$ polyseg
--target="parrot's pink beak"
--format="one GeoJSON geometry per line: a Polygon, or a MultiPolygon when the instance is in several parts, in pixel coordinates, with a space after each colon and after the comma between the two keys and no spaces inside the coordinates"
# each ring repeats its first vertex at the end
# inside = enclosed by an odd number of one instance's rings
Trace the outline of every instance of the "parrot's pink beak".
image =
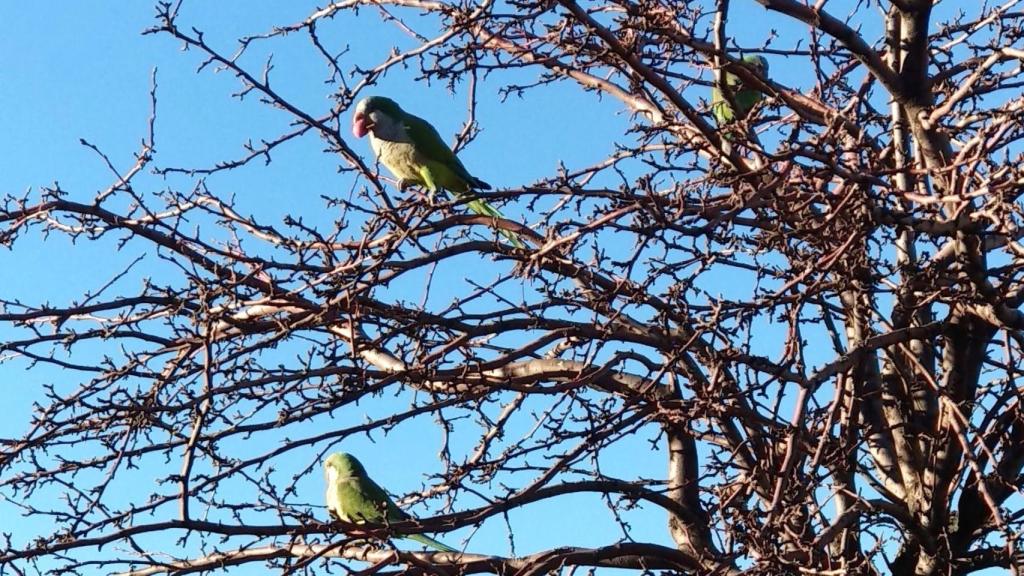
{"type": "Polygon", "coordinates": [[[354,115],[352,123],[352,130],[355,137],[360,138],[364,137],[368,131],[372,126],[367,120],[366,116],[362,113],[358,113],[354,115]]]}

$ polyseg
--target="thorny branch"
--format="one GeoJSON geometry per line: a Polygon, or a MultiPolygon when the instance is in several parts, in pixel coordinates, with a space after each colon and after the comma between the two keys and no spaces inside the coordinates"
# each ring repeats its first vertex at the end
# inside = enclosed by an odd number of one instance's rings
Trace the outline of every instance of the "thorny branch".
{"type": "Polygon", "coordinates": [[[80,573],[97,567],[130,575],[211,572],[254,562],[286,575],[361,561],[380,574],[539,574],[582,566],[713,574],[962,574],[997,566],[1019,572],[1024,425],[1018,376],[1022,346],[1021,145],[1024,17],[1016,1],[966,4],[955,16],[926,0],[851,3],[749,2],[652,0],[465,2],[347,0],[312,9],[308,18],[245,36],[232,54],[181,19],[178,5],[160,3],[152,35],[168,36],[239,82],[238,98],[254,95],[292,122],[287,129],[214,166],[155,167],[156,88],[143,147],[124,167],[91,143],[112,183],[92,196],[54,186],[37,196],[7,197],[0,209],[0,242],[16,251],[52,235],[142,254],[79,299],[60,303],[0,299],[0,363],[13,368],[60,368],[22,437],[0,440],[0,499],[53,528],[27,538],[4,527],[0,573],[80,573]],[[395,193],[358,154],[342,128],[353,106],[382,77],[411,65],[420,79],[470,91],[468,119],[456,142],[470,145],[487,99],[526,97],[560,83],[609,99],[633,116],[606,159],[485,196],[515,217],[503,225],[531,241],[524,251],[495,240],[489,219],[465,216],[454,201],[433,206],[395,193]],[[417,508],[419,519],[385,526],[325,524],[318,475],[321,458],[359,435],[374,439],[427,419],[440,429],[443,470],[400,503],[417,508]],[[422,553],[367,547],[365,539],[501,525],[515,509],[537,510],[571,495],[600,494],[624,537],[592,549],[558,542],[522,558],[477,549],[469,537],[464,554],[422,553]],[[314,135],[325,144],[324,163],[341,163],[338,189],[355,189],[353,197],[324,199],[340,216],[319,220],[290,213],[277,226],[246,215],[204,176],[227,175],[314,135]],[[275,89],[271,68],[250,69],[243,55],[302,34],[324,66],[331,105],[307,110],[275,89]],[[768,98],[729,142],[708,112],[708,92],[725,67],[768,98]],[[369,69],[354,65],[334,36],[370,16],[396,28],[410,43],[369,69]],[[668,519],[664,541],[635,541],[626,513],[637,508],[668,519]],[[754,40],[740,36],[737,11],[758,9],[756,17],[801,23],[754,40]],[[648,440],[668,471],[607,465],[648,440]],[[764,78],[735,63],[744,54],[763,54],[778,73],[764,78]],[[116,494],[127,482],[154,488],[135,502],[116,494]],[[148,170],[189,182],[183,187],[150,184],[148,170]],[[425,287],[412,299],[395,286],[425,287]],[[442,275],[466,281],[439,286],[442,275]]]}

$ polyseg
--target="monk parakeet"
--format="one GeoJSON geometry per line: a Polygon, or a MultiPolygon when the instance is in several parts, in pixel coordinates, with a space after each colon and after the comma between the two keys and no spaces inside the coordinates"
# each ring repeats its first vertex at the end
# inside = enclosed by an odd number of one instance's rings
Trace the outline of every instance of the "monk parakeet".
{"type": "MultiPolygon", "coordinates": [[[[331,514],[344,522],[361,523],[376,523],[395,522],[412,519],[410,515],[398,508],[384,490],[369,477],[361,463],[352,455],[345,453],[333,453],[323,462],[327,486],[326,495],[326,505],[331,514]]],[[[444,552],[457,552],[457,550],[421,534],[412,534],[405,537],[444,552]]]]}
{"type": "MultiPolygon", "coordinates": [[[[472,196],[472,189],[489,190],[491,186],[478,178],[472,176],[430,123],[423,119],[404,111],[395,101],[385,97],[371,96],[363,99],[357,105],[352,124],[353,133],[358,139],[369,133],[371,146],[377,158],[399,181],[399,187],[403,189],[414,184],[424,186],[433,194],[442,189],[447,190],[460,200],[472,196]]],[[[472,211],[481,215],[503,219],[501,212],[480,198],[474,198],[465,204],[472,211]]],[[[500,229],[501,234],[519,249],[525,247],[516,234],[500,229]]]]}
{"type": "MultiPolygon", "coordinates": [[[[764,96],[759,90],[746,87],[741,79],[732,73],[724,72],[723,78],[730,90],[733,102],[736,106],[735,110],[725,95],[717,86],[712,89],[712,112],[719,126],[723,127],[739,119],[743,119],[764,96]]],[[[768,62],[764,57],[757,55],[748,55],[743,57],[741,61],[759,73],[764,78],[768,78],[768,62]]]]}

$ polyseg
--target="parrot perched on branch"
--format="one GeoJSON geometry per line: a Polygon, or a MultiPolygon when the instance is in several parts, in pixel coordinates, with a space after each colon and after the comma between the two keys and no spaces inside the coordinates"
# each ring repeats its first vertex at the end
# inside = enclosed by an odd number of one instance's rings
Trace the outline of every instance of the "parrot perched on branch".
{"type": "MultiPolygon", "coordinates": [[[[471,198],[466,205],[472,212],[494,218],[504,218],[500,211],[481,199],[473,197],[472,189],[489,190],[491,186],[478,178],[472,176],[430,123],[423,119],[406,112],[394,101],[386,97],[372,96],[363,99],[357,105],[352,124],[353,133],[358,139],[369,133],[371,146],[377,158],[399,181],[399,187],[403,189],[414,184],[424,186],[433,194],[442,189],[449,191],[459,200],[471,198]]],[[[498,231],[517,248],[526,248],[516,234],[506,230],[498,231]]]]}
{"type": "MultiPolygon", "coordinates": [[[[332,515],[345,522],[360,523],[366,522],[383,524],[389,522],[396,522],[413,519],[410,515],[398,508],[382,488],[369,478],[362,464],[352,455],[345,453],[333,453],[323,463],[327,486],[326,495],[326,506],[332,515]]],[[[421,534],[403,536],[443,552],[458,552],[457,550],[421,534]]]]}
{"type": "MultiPolygon", "coordinates": [[[[756,89],[746,87],[743,81],[733,73],[723,72],[723,81],[727,84],[732,97],[732,103],[717,86],[712,89],[712,112],[719,126],[723,127],[745,117],[764,96],[762,92],[756,89]]],[[[756,71],[764,78],[768,79],[768,62],[763,56],[755,55],[748,55],[741,58],[742,62],[756,71]]]]}

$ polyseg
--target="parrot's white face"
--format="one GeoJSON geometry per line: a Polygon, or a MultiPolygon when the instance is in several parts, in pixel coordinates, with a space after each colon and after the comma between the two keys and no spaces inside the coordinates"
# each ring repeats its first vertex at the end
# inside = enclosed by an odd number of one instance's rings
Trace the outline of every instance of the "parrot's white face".
{"type": "Polygon", "coordinates": [[[338,477],[338,473],[337,469],[330,465],[324,467],[325,479],[328,485],[333,485],[337,483],[338,477]]]}
{"type": "Polygon", "coordinates": [[[369,133],[376,138],[396,142],[411,142],[402,121],[389,115],[381,110],[375,110],[367,111],[369,99],[360,101],[353,116],[353,133],[358,139],[369,133]]]}
{"type": "Polygon", "coordinates": [[[370,114],[373,128],[371,130],[373,136],[380,139],[395,142],[412,142],[407,133],[403,122],[396,120],[382,112],[377,111],[370,114]]]}
{"type": "Polygon", "coordinates": [[[344,453],[334,453],[324,463],[325,478],[329,484],[333,484],[340,480],[355,478],[366,473],[360,462],[351,455],[344,453]]]}

